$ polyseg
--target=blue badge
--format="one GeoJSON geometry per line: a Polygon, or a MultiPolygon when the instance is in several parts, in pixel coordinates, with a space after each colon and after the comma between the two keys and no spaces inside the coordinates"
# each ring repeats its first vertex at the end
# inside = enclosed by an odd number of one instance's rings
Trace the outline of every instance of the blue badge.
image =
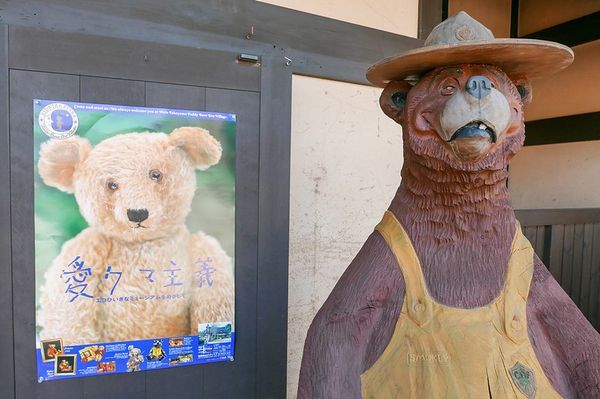
{"type": "Polygon", "coordinates": [[[528,399],[535,398],[536,388],[535,376],[532,370],[528,368],[519,362],[517,362],[514,366],[509,369],[510,374],[514,383],[521,392],[526,395],[528,399]]]}
{"type": "Polygon", "coordinates": [[[38,121],[40,127],[45,134],[54,139],[66,139],[74,135],[78,128],[79,124],[77,115],[74,109],[65,104],[56,102],[47,105],[40,111],[38,121]]]}

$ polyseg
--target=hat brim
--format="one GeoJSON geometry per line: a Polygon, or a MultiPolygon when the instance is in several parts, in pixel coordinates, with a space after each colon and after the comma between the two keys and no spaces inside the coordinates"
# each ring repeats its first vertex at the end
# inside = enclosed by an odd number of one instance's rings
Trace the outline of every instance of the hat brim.
{"type": "Polygon", "coordinates": [[[390,81],[401,80],[411,75],[419,74],[441,66],[449,66],[468,63],[496,65],[510,76],[522,76],[532,79],[545,78],[567,67],[573,62],[574,56],[573,51],[568,47],[558,43],[547,41],[531,39],[495,39],[491,41],[476,41],[463,43],[428,46],[408,51],[398,55],[380,61],[367,70],[366,77],[373,84],[380,87],[385,87],[390,81]]]}

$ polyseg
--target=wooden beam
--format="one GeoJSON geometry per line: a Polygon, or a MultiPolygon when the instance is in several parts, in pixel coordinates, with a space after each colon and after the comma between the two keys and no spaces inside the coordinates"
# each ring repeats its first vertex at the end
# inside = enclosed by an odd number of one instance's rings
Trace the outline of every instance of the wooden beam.
{"type": "Polygon", "coordinates": [[[449,10],[449,1],[447,0],[443,0],[442,3],[442,20],[446,20],[448,18],[449,10]]]}
{"type": "Polygon", "coordinates": [[[520,222],[522,226],[564,225],[592,223],[600,223],[600,208],[582,208],[580,209],[542,209],[520,210],[515,210],[516,217],[520,222]]]}
{"type": "Polygon", "coordinates": [[[202,1],[170,0],[110,0],[106,2],[98,2],[82,0],[70,0],[66,3],[61,0],[10,0],[1,6],[1,21],[12,27],[26,27],[58,33],[75,33],[89,35],[94,39],[100,36],[163,44],[169,46],[199,48],[230,52],[241,52],[260,56],[278,51],[281,63],[286,63],[287,56],[292,62],[288,70],[293,73],[364,84],[369,84],[364,75],[367,68],[377,61],[404,51],[422,46],[422,40],[256,1],[240,0],[202,1]]]}
{"type": "Polygon", "coordinates": [[[543,30],[532,33],[522,36],[524,38],[546,40],[558,42],[571,47],[600,39],[600,29],[597,28],[600,26],[600,11],[599,11],[548,28],[543,30]]]}
{"type": "Polygon", "coordinates": [[[447,0],[420,0],[419,3],[418,30],[418,38],[424,40],[437,24],[438,25],[444,19],[443,14],[444,2],[446,6],[447,11],[447,0]]]}
{"type": "Polygon", "coordinates": [[[520,5],[520,1],[518,0],[512,0],[511,3],[511,9],[510,32],[510,38],[514,38],[518,37],[519,33],[519,25],[520,5]]]}
{"type": "Polygon", "coordinates": [[[596,140],[600,140],[600,112],[588,113],[568,116],[544,119],[526,122],[525,127],[526,136],[525,141],[525,146],[585,141],[596,140]]]}
{"type": "MultiPolygon", "coordinates": [[[[0,353],[13,353],[14,346],[13,329],[13,290],[12,285],[13,271],[11,233],[11,168],[19,168],[10,162],[9,105],[8,39],[9,37],[8,26],[0,23],[0,180],[4,183],[0,193],[0,319],[2,323],[0,329],[0,353]]],[[[15,399],[14,374],[14,360],[12,355],[0,357],[0,368],[3,372],[0,378],[0,397],[8,399],[15,399]]]]}

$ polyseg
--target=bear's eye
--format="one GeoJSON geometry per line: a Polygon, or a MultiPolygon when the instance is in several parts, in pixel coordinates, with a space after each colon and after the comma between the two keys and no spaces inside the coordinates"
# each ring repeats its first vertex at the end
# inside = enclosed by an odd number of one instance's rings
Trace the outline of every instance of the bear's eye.
{"type": "Polygon", "coordinates": [[[456,90],[456,87],[453,85],[449,84],[442,86],[441,93],[442,95],[446,96],[454,94],[456,90]]]}
{"type": "Polygon", "coordinates": [[[112,191],[116,191],[118,188],[118,184],[112,180],[108,180],[107,183],[107,188],[112,191]]]}
{"type": "Polygon", "coordinates": [[[162,173],[158,170],[154,169],[149,172],[149,176],[151,179],[152,180],[156,181],[160,181],[162,177],[162,173]]]}

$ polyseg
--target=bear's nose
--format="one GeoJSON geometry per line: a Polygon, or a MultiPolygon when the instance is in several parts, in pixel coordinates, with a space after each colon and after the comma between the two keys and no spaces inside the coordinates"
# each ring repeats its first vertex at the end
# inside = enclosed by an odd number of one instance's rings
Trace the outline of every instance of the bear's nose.
{"type": "Polygon", "coordinates": [[[149,214],[147,209],[128,209],[127,212],[128,219],[133,222],[135,222],[140,223],[148,218],[149,214]]]}
{"type": "Polygon", "coordinates": [[[491,92],[492,85],[489,79],[484,76],[477,75],[469,78],[466,85],[466,91],[473,96],[478,99],[482,99],[489,95],[491,92]]]}

